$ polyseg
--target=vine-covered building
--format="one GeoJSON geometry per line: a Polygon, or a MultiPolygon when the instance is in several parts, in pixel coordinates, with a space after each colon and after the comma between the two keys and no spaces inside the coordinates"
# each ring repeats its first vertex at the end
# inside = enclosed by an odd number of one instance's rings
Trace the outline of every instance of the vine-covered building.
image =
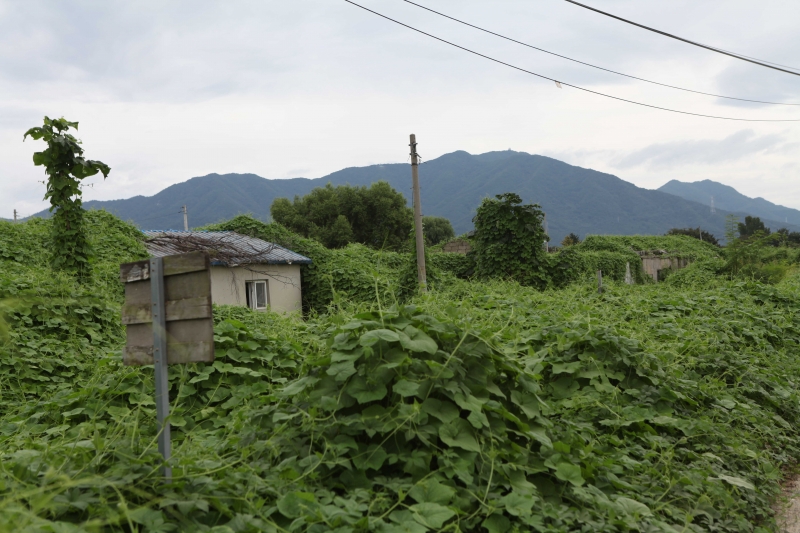
{"type": "Polygon", "coordinates": [[[301,265],[311,264],[311,259],[275,244],[229,231],[202,231],[150,230],[144,232],[147,237],[145,244],[149,253],[156,258],[194,251],[202,251],[208,254],[211,261],[211,281],[212,303],[245,306],[258,311],[270,310],[284,312],[300,311],[302,306],[301,279],[301,265]]]}

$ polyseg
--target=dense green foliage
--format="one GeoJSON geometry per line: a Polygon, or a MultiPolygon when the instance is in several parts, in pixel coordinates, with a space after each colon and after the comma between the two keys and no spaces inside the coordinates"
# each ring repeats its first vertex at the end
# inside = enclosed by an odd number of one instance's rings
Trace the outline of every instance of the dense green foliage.
{"type": "Polygon", "coordinates": [[[776,237],[773,242],[773,246],[800,246],[800,232],[791,232],[786,228],[779,228],[775,233],[776,237]]]}
{"type": "Polygon", "coordinates": [[[431,246],[448,241],[456,236],[449,220],[443,217],[427,216],[423,216],[423,232],[426,244],[431,246]]]}
{"type": "Polygon", "coordinates": [[[561,247],[566,247],[578,244],[581,242],[580,237],[574,233],[569,233],[561,242],[561,247]]]}
{"type": "Polygon", "coordinates": [[[475,233],[472,239],[472,253],[475,259],[476,273],[479,277],[488,278],[500,277],[514,280],[524,285],[543,287],[547,286],[547,259],[544,244],[548,239],[542,224],[544,215],[539,206],[535,204],[522,204],[522,200],[516,193],[504,193],[492,198],[484,198],[474,218],[475,233]]]}
{"type": "Polygon", "coordinates": [[[329,248],[340,248],[350,243],[356,242],[378,249],[398,250],[406,241],[413,225],[411,208],[406,207],[405,198],[387,183],[379,181],[367,187],[354,187],[347,185],[334,186],[329,183],[324,187],[318,187],[303,197],[295,196],[293,203],[285,198],[276,198],[271,205],[271,213],[274,220],[285,227],[301,235],[317,240],[329,248]]]}
{"type": "Polygon", "coordinates": [[[43,126],[30,128],[25,134],[23,140],[29,136],[36,140],[44,140],[48,147],[43,151],[34,153],[33,161],[36,166],[44,166],[47,177],[47,189],[44,198],[50,200],[53,221],[51,226],[52,240],[49,247],[54,268],[72,272],[82,278],[87,276],[90,270],[89,264],[92,254],[86,235],[80,185],[81,180],[101,172],[106,178],[111,168],[103,162],[85,159],[81,142],[68,132],[71,128],[78,129],[78,123],[68,121],[63,118],[54,120],[45,116],[43,126]]]}
{"type": "MultiPolygon", "coordinates": [[[[314,258],[310,299],[320,302],[306,318],[215,306],[215,363],[170,367],[174,482],[162,483],[156,446],[152,367],[122,367],[118,263],[143,256],[140,233],[104,212],[87,213],[88,236],[97,256],[88,285],[49,268],[46,248],[50,221],[0,225],[0,297],[11,327],[0,348],[0,531],[241,532],[564,532],[568,531],[765,532],[775,530],[771,508],[784,473],[800,458],[800,360],[800,275],[774,285],[723,277],[719,249],[689,237],[593,237],[546,259],[623,255],[636,248],[694,252],[696,262],[661,283],[629,286],[610,280],[601,296],[592,282],[567,284],[563,289],[541,291],[509,281],[459,280],[471,266],[469,257],[431,252],[429,261],[448,280],[426,294],[400,299],[397,275],[409,264],[409,255],[376,251],[357,244],[333,251],[276,225],[241,216],[224,226],[275,241],[314,258]]],[[[789,263],[795,250],[766,247],[764,254],[785,251],[789,263]]]]}
{"type": "Polygon", "coordinates": [[[696,238],[696,239],[716,245],[719,245],[718,240],[710,233],[699,228],[672,228],[667,233],[667,235],[685,235],[696,238]]]}
{"type": "Polygon", "coordinates": [[[738,222],[738,229],[739,237],[746,238],[759,234],[770,235],[770,229],[766,227],[763,221],[758,217],[746,216],[744,222],[738,222]]]}

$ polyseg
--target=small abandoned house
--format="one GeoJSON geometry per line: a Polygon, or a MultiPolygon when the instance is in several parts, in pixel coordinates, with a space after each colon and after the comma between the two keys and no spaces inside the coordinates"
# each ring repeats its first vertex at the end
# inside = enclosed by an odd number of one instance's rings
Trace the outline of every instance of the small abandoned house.
{"type": "Polygon", "coordinates": [[[245,306],[261,311],[269,309],[274,311],[287,312],[299,311],[301,307],[301,265],[311,264],[311,259],[275,244],[229,231],[143,231],[147,237],[145,244],[149,253],[155,257],[198,251],[207,253],[211,262],[211,281],[212,303],[245,306]]]}

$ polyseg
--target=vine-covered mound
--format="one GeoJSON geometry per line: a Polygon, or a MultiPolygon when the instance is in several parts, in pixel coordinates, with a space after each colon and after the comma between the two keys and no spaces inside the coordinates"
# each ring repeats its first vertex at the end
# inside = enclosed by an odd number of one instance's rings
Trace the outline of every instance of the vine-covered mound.
{"type": "Polygon", "coordinates": [[[170,532],[443,531],[461,532],[672,531],[766,532],[774,529],[770,508],[784,474],[799,458],[800,398],[796,376],[800,375],[800,283],[797,276],[775,286],[720,280],[710,259],[667,283],[629,286],[610,280],[601,296],[593,283],[574,283],[559,291],[539,291],[513,283],[452,280],[423,296],[408,295],[411,306],[397,303],[391,277],[407,267],[407,257],[353,248],[339,251],[332,263],[317,263],[325,277],[362,270],[351,299],[344,282],[331,292],[337,304],[308,319],[215,306],[215,363],[170,367],[173,483],[163,483],[157,449],[152,367],[123,367],[120,354],[124,337],[118,314],[122,294],[117,265],[143,254],[139,232],[106,213],[87,214],[96,255],[91,278],[82,284],[49,268],[46,249],[47,221],[0,225],[0,411],[0,531],[170,532]],[[383,263],[372,271],[359,267],[366,257],[383,263]]]}
{"type": "Polygon", "coordinates": [[[735,408],[735,400],[707,395],[694,382],[668,375],[657,358],[641,350],[637,343],[583,324],[545,328],[499,350],[476,335],[410,306],[385,312],[365,313],[329,332],[330,351],[312,362],[313,371],[282,390],[284,401],[260,410],[246,439],[262,442],[270,457],[261,475],[276,475],[288,481],[278,493],[270,514],[279,528],[291,531],[490,531],[702,531],[715,528],[748,531],[769,499],[756,485],[776,480],[778,471],[746,445],[731,452],[722,432],[725,420],[713,411],[735,408]]]}

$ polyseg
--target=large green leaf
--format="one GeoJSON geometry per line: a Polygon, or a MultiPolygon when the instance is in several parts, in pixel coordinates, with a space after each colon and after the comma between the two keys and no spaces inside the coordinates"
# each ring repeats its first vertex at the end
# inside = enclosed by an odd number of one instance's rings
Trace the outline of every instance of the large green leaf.
{"type": "Polygon", "coordinates": [[[616,497],[615,503],[619,509],[628,514],[636,516],[648,516],[652,515],[650,508],[646,505],[638,501],[622,496],[616,497]]]}
{"type": "Polygon", "coordinates": [[[447,445],[461,448],[469,451],[480,452],[481,448],[473,432],[472,427],[466,420],[459,418],[447,424],[443,424],[439,429],[439,438],[447,445]]]}
{"type": "Polygon", "coordinates": [[[413,518],[419,523],[427,527],[434,529],[440,529],[446,521],[453,517],[456,513],[447,507],[433,502],[425,502],[412,505],[409,509],[413,514],[413,518]]]}
{"type": "Polygon", "coordinates": [[[724,481],[732,485],[751,490],[755,490],[755,486],[750,482],[745,479],[738,477],[734,476],[722,475],[718,475],[717,478],[724,481]]]}
{"type": "Polygon", "coordinates": [[[535,502],[534,497],[530,494],[523,494],[513,491],[499,500],[504,506],[506,511],[513,516],[525,516],[530,515],[535,502]]]}
{"type": "Polygon", "coordinates": [[[432,502],[444,505],[448,504],[456,493],[455,489],[436,480],[432,479],[427,479],[416,484],[409,492],[408,495],[419,503],[432,502]]]}
{"type": "Polygon", "coordinates": [[[312,493],[304,492],[291,492],[286,494],[278,500],[277,505],[279,511],[288,518],[297,518],[305,515],[312,514],[318,509],[319,505],[312,493]]]}
{"type": "Polygon", "coordinates": [[[454,404],[448,401],[443,401],[433,398],[428,398],[422,403],[421,410],[430,415],[437,418],[443,422],[448,423],[459,417],[460,411],[454,404]]]}
{"type": "Polygon", "coordinates": [[[360,376],[354,376],[347,386],[346,391],[361,404],[379,400],[385,397],[387,393],[387,389],[384,384],[375,382],[360,376]]]}
{"type": "Polygon", "coordinates": [[[417,383],[405,380],[399,380],[394,384],[392,388],[393,392],[401,396],[405,397],[412,396],[418,392],[419,388],[419,383],[417,383]]]}
{"type": "Polygon", "coordinates": [[[376,329],[365,332],[360,338],[359,343],[363,346],[371,346],[382,340],[389,342],[397,342],[401,339],[396,332],[388,329],[376,329]]]}
{"type": "Polygon", "coordinates": [[[399,338],[401,345],[409,351],[427,353],[432,355],[436,353],[438,347],[435,341],[424,332],[412,326],[407,326],[400,335],[399,338]]]}
{"type": "Polygon", "coordinates": [[[487,529],[488,533],[506,533],[511,527],[511,521],[503,515],[499,513],[495,513],[486,518],[482,523],[483,527],[487,529]]]}
{"type": "Polygon", "coordinates": [[[565,462],[561,462],[557,464],[555,474],[557,478],[563,481],[566,481],[576,486],[580,486],[584,484],[585,480],[582,476],[580,466],[565,462]]]}

